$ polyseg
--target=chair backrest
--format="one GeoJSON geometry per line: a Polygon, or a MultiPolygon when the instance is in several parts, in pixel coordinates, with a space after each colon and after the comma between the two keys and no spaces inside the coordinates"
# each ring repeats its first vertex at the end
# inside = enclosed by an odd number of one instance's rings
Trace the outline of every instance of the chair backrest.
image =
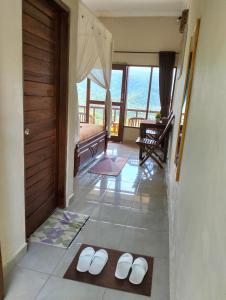
{"type": "Polygon", "coordinates": [[[162,133],[159,137],[158,142],[161,143],[166,135],[170,129],[172,123],[175,117],[173,114],[171,114],[165,127],[162,133]]]}
{"type": "Polygon", "coordinates": [[[131,117],[128,121],[128,126],[135,127],[139,127],[142,120],[144,120],[144,118],[134,117],[132,119],[131,117]]]}

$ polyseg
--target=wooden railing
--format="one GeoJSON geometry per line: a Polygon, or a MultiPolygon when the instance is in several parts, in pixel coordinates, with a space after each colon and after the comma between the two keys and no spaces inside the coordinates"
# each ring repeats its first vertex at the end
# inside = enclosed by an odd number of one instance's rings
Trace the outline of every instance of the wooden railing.
{"type": "MultiPolygon", "coordinates": [[[[147,116],[146,110],[138,109],[126,109],[125,112],[125,126],[128,126],[129,116],[128,118],[128,113],[134,113],[129,117],[138,118],[142,118],[146,119],[146,114],[147,116]]],[[[96,118],[98,114],[97,112],[98,110],[102,110],[101,114],[98,119],[101,121],[97,122],[99,124],[104,124],[104,110],[105,108],[100,106],[90,105],[90,115],[95,121],[96,123],[96,118]]],[[[112,110],[112,122],[119,122],[119,120],[117,120],[117,112],[119,112],[120,108],[118,107],[113,107],[112,110]]],[[[83,113],[86,113],[86,106],[84,105],[80,105],[79,107],[79,111],[83,113]]],[[[149,114],[153,114],[153,116],[159,112],[157,111],[149,110],[148,112],[148,116],[149,114]]]]}

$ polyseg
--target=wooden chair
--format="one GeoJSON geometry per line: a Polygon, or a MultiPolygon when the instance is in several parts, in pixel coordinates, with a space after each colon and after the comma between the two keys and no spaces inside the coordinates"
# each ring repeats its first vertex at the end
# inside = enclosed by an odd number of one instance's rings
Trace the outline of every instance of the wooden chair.
{"type": "MultiPolygon", "coordinates": [[[[151,138],[150,139],[154,138],[154,139],[159,136],[160,136],[163,131],[162,130],[155,128],[157,129],[148,129],[146,130],[146,134],[147,138],[151,138]]],[[[163,122],[166,124],[173,114],[173,111],[171,111],[168,117],[169,118],[164,118],[163,122]]]]}
{"type": "Polygon", "coordinates": [[[163,162],[163,161],[157,151],[159,151],[163,152],[161,145],[164,139],[169,132],[172,123],[174,119],[174,115],[171,115],[163,131],[160,136],[154,136],[151,138],[141,138],[139,137],[136,141],[137,144],[144,149],[145,153],[145,155],[142,160],[141,159],[140,166],[141,166],[145,163],[148,158],[152,158],[160,167],[161,168],[163,168],[163,165],[160,163],[163,162]]]}
{"type": "Polygon", "coordinates": [[[142,120],[144,120],[144,118],[134,117],[132,119],[131,117],[128,121],[128,126],[133,127],[139,127],[142,120]]]}

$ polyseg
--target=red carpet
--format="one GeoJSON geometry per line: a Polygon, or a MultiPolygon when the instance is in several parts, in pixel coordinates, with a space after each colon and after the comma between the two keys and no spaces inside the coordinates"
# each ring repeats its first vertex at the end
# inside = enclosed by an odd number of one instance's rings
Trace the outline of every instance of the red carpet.
{"type": "Polygon", "coordinates": [[[89,172],[97,174],[113,176],[118,176],[126,163],[128,159],[127,157],[114,157],[106,156],[99,161],[92,167],[89,170],[89,172]]]}

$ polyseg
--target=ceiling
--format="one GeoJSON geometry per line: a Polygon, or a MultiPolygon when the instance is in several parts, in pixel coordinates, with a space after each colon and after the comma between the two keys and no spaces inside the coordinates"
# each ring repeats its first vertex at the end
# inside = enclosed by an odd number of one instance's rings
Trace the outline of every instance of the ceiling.
{"type": "Polygon", "coordinates": [[[83,0],[84,3],[99,16],[106,17],[122,17],[129,16],[127,17],[142,16],[179,16],[186,5],[187,0],[83,0]]]}

